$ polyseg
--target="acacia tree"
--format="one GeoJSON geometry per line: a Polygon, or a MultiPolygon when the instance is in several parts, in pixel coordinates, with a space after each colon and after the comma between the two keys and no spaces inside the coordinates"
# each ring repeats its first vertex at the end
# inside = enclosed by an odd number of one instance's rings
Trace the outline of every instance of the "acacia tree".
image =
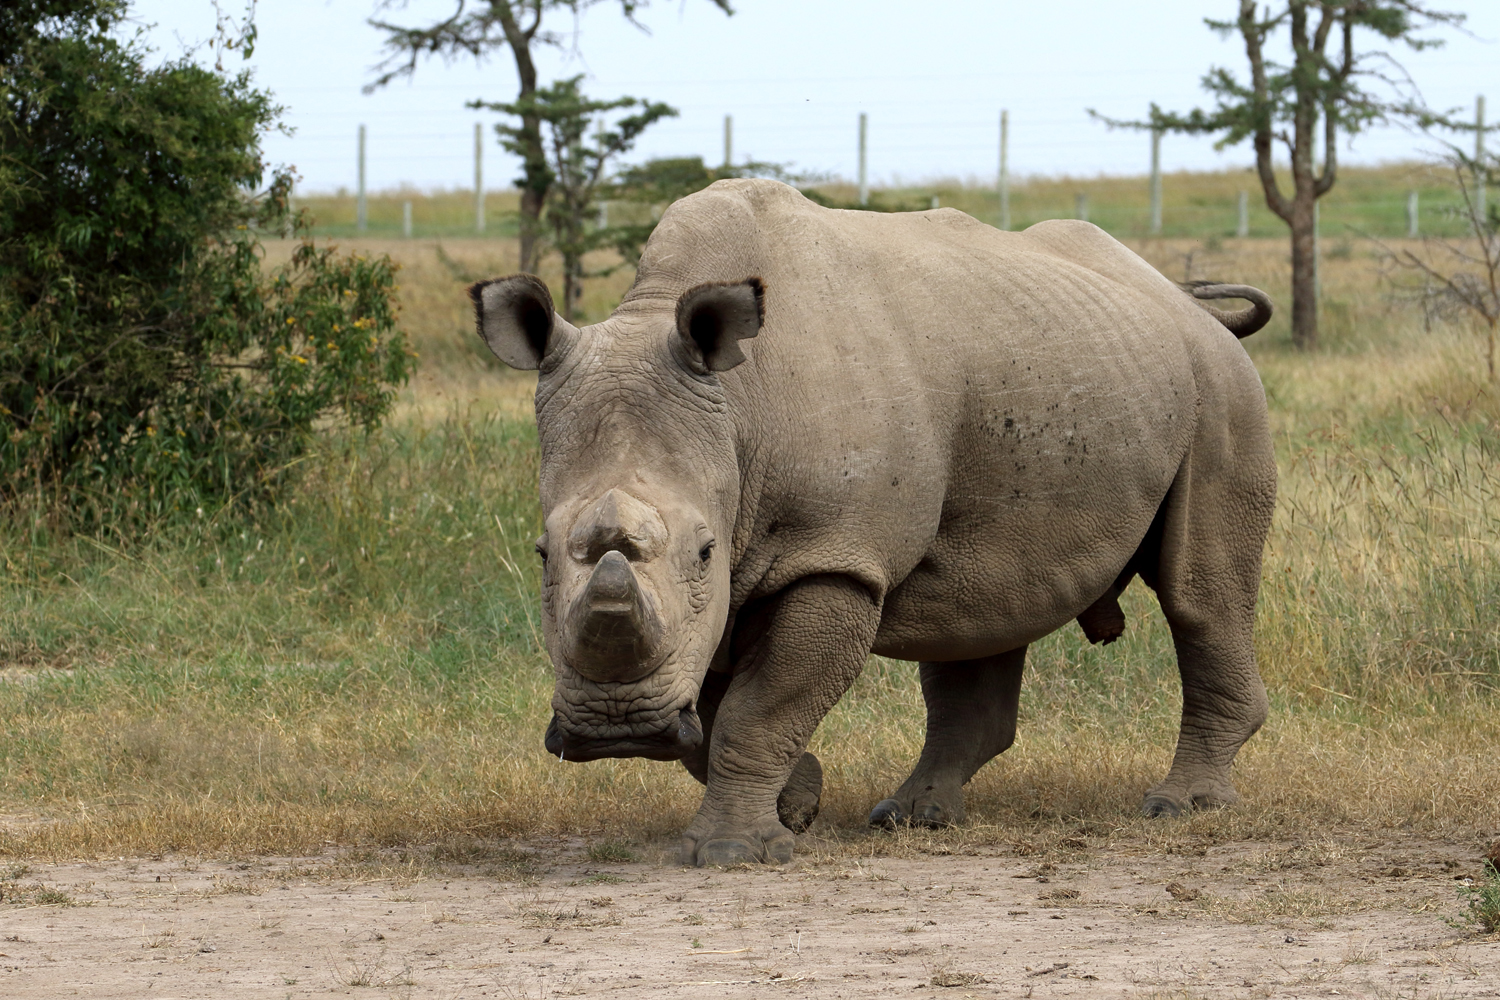
{"type": "Polygon", "coordinates": [[[546,128],[544,153],[549,189],[544,208],[544,220],[551,229],[551,242],[564,261],[563,317],[571,322],[582,288],[584,254],[613,240],[610,229],[590,229],[586,223],[595,208],[595,198],[610,160],[632,148],[645,129],[662,118],[679,113],[667,104],[626,97],[607,100],[590,99],[580,91],[581,74],[540,89],[530,98],[507,103],[474,102],[470,107],[482,107],[512,115],[521,125],[496,125],[503,149],[524,156],[525,121],[536,120],[546,128]],[[612,111],[633,110],[607,126],[602,116],[612,111]],[[596,120],[599,126],[590,140],[588,129],[596,120]]]}
{"type": "Polygon", "coordinates": [[[1388,51],[1357,46],[1356,37],[1372,34],[1382,43],[1399,43],[1414,51],[1442,45],[1441,40],[1419,37],[1418,31],[1436,26],[1462,24],[1464,14],[1434,10],[1419,0],[1291,0],[1258,13],[1255,0],[1240,0],[1237,20],[1204,19],[1209,28],[1224,35],[1237,32],[1244,41],[1249,71],[1248,82],[1225,68],[1211,68],[1201,84],[1217,101],[1213,110],[1195,109],[1187,113],[1167,112],[1152,104],[1148,121],[1121,121],[1097,116],[1112,126],[1195,134],[1220,134],[1214,148],[1221,149],[1251,139],[1267,207],[1287,224],[1291,232],[1293,341],[1300,348],[1313,348],[1317,341],[1315,202],[1333,188],[1337,175],[1337,144],[1340,132],[1349,137],[1378,123],[1402,119],[1425,124],[1446,120],[1425,107],[1408,75],[1388,51]],[[1284,193],[1273,170],[1273,148],[1279,141],[1290,155],[1291,191],[1284,193]],[[1268,45],[1279,39],[1290,45],[1290,62],[1278,62],[1267,53],[1268,45]],[[1316,164],[1320,125],[1324,158],[1320,169],[1316,164]]]}
{"type": "MultiPolygon", "coordinates": [[[[365,87],[367,94],[399,77],[411,76],[422,59],[436,56],[448,63],[467,55],[482,63],[498,51],[509,49],[514,60],[519,86],[515,104],[533,109],[522,115],[511,148],[522,161],[522,175],[516,182],[520,192],[520,269],[527,272],[535,267],[537,240],[542,230],[542,216],[553,177],[548,161],[542,119],[533,111],[539,84],[533,52],[534,46],[563,46],[565,35],[542,27],[548,13],[565,11],[575,17],[586,8],[612,0],[456,0],[456,8],[451,16],[424,27],[407,27],[373,17],[368,23],[386,33],[384,60],[377,67],[378,77],[365,87]]],[[[649,5],[649,0],[617,0],[624,17],[638,27],[637,14],[649,5]]],[[[408,0],[379,0],[378,11],[405,6],[408,0]]],[[[727,14],[734,13],[729,0],[710,0],[727,14]]]]}

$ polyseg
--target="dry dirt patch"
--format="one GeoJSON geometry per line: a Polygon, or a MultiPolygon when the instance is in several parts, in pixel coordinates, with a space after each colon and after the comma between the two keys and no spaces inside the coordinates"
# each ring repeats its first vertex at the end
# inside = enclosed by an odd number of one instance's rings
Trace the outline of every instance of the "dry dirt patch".
{"type": "Polygon", "coordinates": [[[1004,846],[913,858],[865,858],[813,852],[780,869],[689,870],[661,861],[600,864],[575,842],[490,851],[502,864],[414,863],[410,856],[203,862],[177,859],[31,865],[9,882],[17,902],[0,905],[0,995],[10,997],[308,997],[327,994],[460,998],[616,995],[629,997],[872,996],[915,991],[950,997],[1179,996],[1500,996],[1500,940],[1459,932],[1444,919],[1456,915],[1455,879],[1479,868],[1473,846],[1387,839],[1377,843],[1231,844],[1171,855],[1126,842],[1040,860],[1004,846]]]}

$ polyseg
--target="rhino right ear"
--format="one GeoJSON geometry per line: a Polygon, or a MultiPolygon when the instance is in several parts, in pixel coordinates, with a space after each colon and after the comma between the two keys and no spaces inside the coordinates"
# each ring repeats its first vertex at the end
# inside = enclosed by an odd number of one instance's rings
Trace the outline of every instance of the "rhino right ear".
{"type": "Polygon", "coordinates": [[[760,278],[752,277],[738,282],[710,282],[698,285],[683,293],[676,306],[676,323],[681,343],[686,346],[692,359],[712,372],[728,371],[747,359],[737,341],[756,337],[765,321],[764,284],[760,278]]]}
{"type": "Polygon", "coordinates": [[[499,359],[514,369],[537,370],[548,351],[577,333],[577,329],[556,314],[550,290],[540,278],[530,274],[519,274],[477,283],[469,287],[468,294],[475,308],[477,330],[480,336],[499,359]]]}

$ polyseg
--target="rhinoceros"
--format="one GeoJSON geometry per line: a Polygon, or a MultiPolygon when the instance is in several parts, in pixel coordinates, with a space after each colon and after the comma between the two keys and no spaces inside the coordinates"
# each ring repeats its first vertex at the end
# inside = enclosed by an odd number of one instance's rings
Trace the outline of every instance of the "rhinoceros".
{"type": "Polygon", "coordinates": [[[817,809],[823,776],[806,743],[872,654],[919,662],[927,740],[911,776],[870,814],[873,825],[953,823],[964,819],[962,788],[981,766],[1012,745],[1026,646],[1078,617],[1093,640],[1113,638],[1125,624],[1115,598],[1137,574],[1155,591],[1173,635],[1184,693],[1180,736],[1169,774],[1143,798],[1148,815],[1236,802],[1230,764],[1268,712],[1251,639],[1262,553],[1275,498],[1276,472],[1264,394],[1254,366],[1236,339],[1266,323],[1270,300],[1248,286],[1178,287],[1097,227],[1081,221],[1046,221],[1021,232],[997,231],[952,208],[898,215],[827,209],[776,181],[727,179],[670,206],[645,247],[634,283],[608,320],[578,329],[558,315],[545,283],[527,274],[472,286],[479,334],[505,364],[540,371],[534,404],[540,440],[542,622],[557,681],[544,746],[563,761],[625,756],[681,761],[707,789],[681,844],[684,863],[785,862],[817,809]],[[1197,301],[1227,296],[1251,301],[1234,312],[1197,301]]]}

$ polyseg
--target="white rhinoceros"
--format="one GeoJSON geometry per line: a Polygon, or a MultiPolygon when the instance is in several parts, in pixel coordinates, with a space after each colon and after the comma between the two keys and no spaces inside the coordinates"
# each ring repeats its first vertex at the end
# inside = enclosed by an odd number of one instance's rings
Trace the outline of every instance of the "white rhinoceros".
{"type": "Polygon", "coordinates": [[[556,315],[546,285],[525,274],[473,286],[480,335],[506,364],[540,371],[535,403],[541,446],[543,625],[557,677],[547,750],[570,761],[623,755],[682,760],[707,790],[682,844],[686,863],[784,861],[817,808],[822,771],[805,744],[872,653],[918,662],[928,715],[926,744],[912,776],[871,814],[871,823],[949,823],[963,818],[962,785],[1013,740],[1026,645],[1078,618],[1093,640],[1114,638],[1124,626],[1115,597],[1137,573],[1156,591],[1174,636],[1184,693],[1181,733],[1170,773],[1144,796],[1149,815],[1235,801],[1230,763],[1268,711],[1251,639],[1262,552],[1277,480],[1262,385],[1236,338],[1261,327],[1271,312],[1264,294],[1243,286],[1177,287],[1100,229],[1079,221],[1048,221],[1019,233],[997,231],[951,209],[896,215],[822,209],[781,183],[733,179],[674,203],[647,244],[635,282],[609,320],[579,330],[556,315]],[[1248,298],[1242,312],[1219,312],[1193,298],[1248,298]]]}

